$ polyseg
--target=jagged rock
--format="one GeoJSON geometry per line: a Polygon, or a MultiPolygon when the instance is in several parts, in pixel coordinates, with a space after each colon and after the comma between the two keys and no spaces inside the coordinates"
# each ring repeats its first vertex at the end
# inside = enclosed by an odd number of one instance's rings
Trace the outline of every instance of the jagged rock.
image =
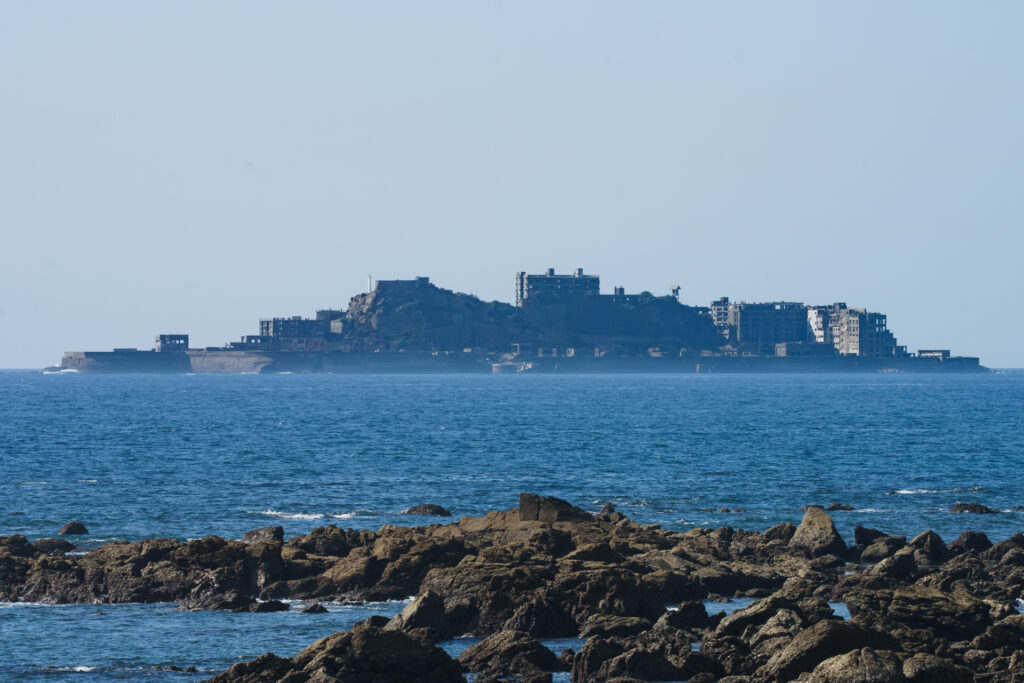
{"type": "Polygon", "coordinates": [[[284,537],[284,531],[282,526],[269,526],[247,532],[243,535],[242,542],[247,544],[251,544],[261,542],[270,542],[283,543],[284,537]]]}
{"type": "Polygon", "coordinates": [[[808,679],[808,683],[903,683],[904,679],[902,660],[894,653],[889,651],[876,651],[869,648],[862,648],[826,659],[816,666],[808,679]]]}
{"type": "Polygon", "coordinates": [[[290,609],[288,604],[275,600],[269,600],[267,601],[255,602],[248,605],[247,610],[248,612],[257,613],[265,613],[287,611],[290,609]]]}
{"type": "Polygon", "coordinates": [[[853,511],[857,509],[852,506],[847,504],[837,503],[833,503],[823,509],[828,512],[835,511],[853,511]]]}
{"type": "Polygon", "coordinates": [[[550,523],[558,522],[589,521],[593,520],[593,516],[561,499],[553,497],[543,497],[530,493],[521,493],[519,501],[519,517],[521,521],[538,521],[550,523]]]}
{"type": "Polygon", "coordinates": [[[796,526],[790,522],[785,522],[776,525],[768,529],[763,532],[763,538],[767,541],[780,541],[787,544],[789,543],[796,531],[796,526]]]}
{"type": "Polygon", "coordinates": [[[821,621],[797,634],[783,649],[774,655],[757,673],[758,677],[776,681],[791,681],[803,672],[809,672],[826,659],[860,648],[871,648],[879,650],[899,649],[899,644],[889,636],[877,631],[848,622],[836,621],[821,621]]]}
{"type": "Polygon", "coordinates": [[[607,637],[636,635],[652,627],[650,620],[638,617],[627,617],[611,615],[598,615],[591,616],[586,622],[580,632],[580,638],[588,638],[592,636],[598,636],[607,637]]]}
{"type": "Polygon", "coordinates": [[[449,517],[451,516],[451,512],[442,506],[435,504],[420,504],[404,510],[401,514],[410,515],[449,517]]]}
{"type": "Polygon", "coordinates": [[[847,548],[841,537],[838,533],[830,516],[819,507],[808,507],[801,523],[789,543],[790,548],[803,551],[813,557],[829,554],[844,555],[847,548]]]}
{"type": "Polygon", "coordinates": [[[460,683],[464,681],[460,666],[438,647],[424,643],[397,631],[384,631],[381,627],[387,620],[383,618],[372,618],[355,625],[351,631],[336,633],[316,642],[292,658],[282,658],[269,653],[249,662],[243,662],[210,679],[210,683],[269,683],[273,681],[332,683],[364,682],[397,683],[414,683],[420,681],[432,683],[460,683]]]}
{"type": "Polygon", "coordinates": [[[60,535],[84,535],[89,533],[85,525],[78,521],[71,521],[62,526],[58,533],[60,535]]]}
{"type": "Polygon", "coordinates": [[[302,613],[314,614],[318,614],[327,613],[328,611],[322,604],[318,603],[313,604],[308,606],[303,609],[302,613]]]}
{"type": "Polygon", "coordinates": [[[610,638],[594,637],[588,640],[581,650],[574,656],[572,666],[572,680],[578,682],[622,680],[658,681],[671,681],[686,680],[699,673],[716,673],[720,671],[713,661],[701,653],[693,652],[688,639],[679,631],[652,631],[624,638],[610,638]]]}
{"type": "Polygon", "coordinates": [[[888,557],[866,571],[865,574],[893,579],[902,580],[908,579],[918,571],[917,565],[914,554],[910,549],[904,549],[889,557],[888,557]]]}
{"type": "Polygon", "coordinates": [[[920,552],[915,554],[921,564],[940,565],[948,560],[951,556],[950,551],[937,533],[933,531],[928,530],[915,537],[909,544],[920,552]]]}
{"type": "Polygon", "coordinates": [[[877,539],[888,536],[885,532],[870,528],[866,528],[859,525],[854,529],[854,538],[857,545],[865,546],[865,547],[870,545],[877,539]]]}
{"type": "Polygon", "coordinates": [[[948,548],[953,555],[956,555],[967,552],[982,552],[992,547],[992,543],[984,532],[964,531],[958,538],[951,543],[948,548]]]}
{"type": "Polygon", "coordinates": [[[44,538],[36,540],[32,544],[33,547],[40,552],[51,555],[60,554],[75,550],[77,546],[65,540],[54,538],[44,538]]]}
{"type": "Polygon", "coordinates": [[[611,514],[616,512],[616,507],[613,503],[609,502],[603,505],[600,511],[601,514],[611,514]]]}
{"type": "Polygon", "coordinates": [[[457,634],[450,624],[446,616],[444,600],[435,592],[427,590],[406,607],[385,626],[385,630],[399,630],[434,642],[438,642],[452,637],[457,634]]]}
{"type": "Polygon", "coordinates": [[[300,549],[305,552],[321,556],[340,557],[345,558],[353,548],[371,546],[378,536],[374,532],[339,529],[335,524],[330,524],[323,527],[317,527],[305,536],[298,536],[288,540],[286,547],[300,549]]]}
{"type": "Polygon", "coordinates": [[[964,592],[944,593],[934,589],[915,585],[891,590],[853,590],[845,596],[845,602],[855,621],[892,631],[900,626],[927,631],[936,637],[952,640],[961,640],[971,638],[983,632],[992,622],[989,607],[983,602],[964,592]]]}
{"type": "Polygon", "coordinates": [[[997,514],[1000,510],[987,507],[987,506],[974,502],[969,503],[957,502],[950,508],[949,512],[954,513],[992,514],[997,514]]]}
{"type": "Polygon", "coordinates": [[[906,546],[906,537],[898,537],[885,536],[876,539],[862,551],[860,560],[864,562],[878,562],[892,556],[898,551],[906,546]]]}
{"type": "Polygon", "coordinates": [[[519,631],[501,631],[468,648],[457,659],[464,669],[480,676],[506,677],[510,674],[517,675],[528,681],[550,680],[550,672],[566,670],[564,665],[555,654],[527,634],[519,631]]]}
{"type": "Polygon", "coordinates": [[[703,603],[698,601],[688,601],[680,604],[677,609],[666,611],[656,622],[654,628],[661,628],[670,627],[678,629],[701,629],[710,627],[713,623],[703,603]]]}
{"type": "Polygon", "coordinates": [[[1010,538],[996,543],[990,548],[982,552],[980,557],[984,561],[990,563],[999,563],[1004,555],[1012,551],[1017,551],[1024,550],[1024,534],[1019,532],[1010,538]]]}
{"type": "Polygon", "coordinates": [[[957,665],[951,660],[924,653],[918,653],[906,659],[903,664],[903,675],[908,683],[971,683],[975,680],[970,670],[957,665]]]}

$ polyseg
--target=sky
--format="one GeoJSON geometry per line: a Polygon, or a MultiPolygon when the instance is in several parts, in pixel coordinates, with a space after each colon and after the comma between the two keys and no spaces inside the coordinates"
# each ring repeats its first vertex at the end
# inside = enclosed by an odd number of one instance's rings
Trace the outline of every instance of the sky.
{"type": "Polygon", "coordinates": [[[1024,317],[1012,313],[1024,289],[1022,210],[1024,202],[1024,3],[923,1],[898,3],[576,2],[46,2],[0,1],[0,368],[35,368],[59,362],[62,351],[152,346],[156,333],[189,333],[194,346],[217,345],[257,331],[259,317],[312,315],[317,308],[343,307],[373,279],[428,277],[441,287],[512,302],[515,272],[582,269],[602,277],[602,287],[667,294],[678,283],[684,303],[703,305],[720,296],[749,301],[844,302],[884,313],[901,344],[978,356],[990,367],[1024,367],[1024,317]]]}

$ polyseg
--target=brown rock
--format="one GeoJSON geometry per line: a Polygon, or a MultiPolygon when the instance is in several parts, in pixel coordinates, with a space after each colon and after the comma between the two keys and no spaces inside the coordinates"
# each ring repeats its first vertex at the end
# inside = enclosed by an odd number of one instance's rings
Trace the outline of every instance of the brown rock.
{"type": "Polygon", "coordinates": [[[593,516],[563,500],[553,497],[543,497],[530,493],[521,493],[519,503],[520,521],[538,521],[550,523],[559,522],[586,521],[593,521],[593,516]]]}
{"type": "Polygon", "coordinates": [[[904,679],[902,660],[894,653],[889,651],[876,651],[869,648],[862,648],[826,659],[815,667],[810,678],[813,683],[903,683],[904,679]]]}
{"type": "Polygon", "coordinates": [[[951,660],[924,653],[917,653],[903,662],[903,674],[908,683],[971,683],[975,680],[972,671],[957,665],[951,660]]]}
{"type": "Polygon", "coordinates": [[[76,521],[72,521],[65,524],[58,532],[59,535],[84,535],[89,533],[87,529],[83,523],[76,521]]]}
{"type": "Polygon", "coordinates": [[[410,515],[449,517],[451,516],[451,512],[442,506],[435,504],[420,504],[404,510],[401,514],[410,515]]]}
{"type": "Polygon", "coordinates": [[[242,540],[243,543],[249,544],[261,542],[270,542],[283,543],[284,537],[284,531],[282,526],[269,526],[244,533],[242,540]]]}
{"type": "Polygon", "coordinates": [[[992,547],[992,543],[983,532],[965,531],[949,545],[950,552],[954,555],[969,552],[982,552],[992,547]]]}
{"type": "Polygon", "coordinates": [[[957,502],[950,508],[949,512],[954,513],[993,514],[998,514],[1000,510],[991,508],[976,502],[967,503],[957,502]]]}
{"type": "Polygon", "coordinates": [[[41,538],[32,543],[33,547],[40,552],[51,555],[60,554],[75,550],[75,545],[63,539],[51,538],[41,538]]]}
{"type": "Polygon", "coordinates": [[[269,653],[249,662],[240,663],[211,679],[211,683],[268,683],[272,681],[292,681],[297,682],[313,680],[325,683],[347,681],[394,683],[414,683],[420,681],[432,683],[460,683],[464,681],[459,665],[438,647],[424,643],[397,631],[384,631],[381,627],[387,620],[383,618],[372,618],[357,624],[351,631],[336,633],[318,641],[299,653],[293,658],[281,658],[269,653]]]}
{"type": "Polygon", "coordinates": [[[467,670],[480,676],[506,676],[510,674],[518,675],[530,680],[539,680],[545,676],[550,681],[550,672],[564,670],[564,665],[555,654],[527,634],[519,631],[501,631],[468,648],[458,658],[459,663],[467,670]]]}
{"type": "Polygon", "coordinates": [[[799,633],[779,652],[772,657],[758,672],[758,676],[775,681],[789,681],[795,679],[801,672],[809,672],[826,659],[857,649],[868,647],[881,650],[898,649],[898,644],[890,637],[879,632],[849,622],[835,621],[821,621],[799,633]]]}
{"type": "Polygon", "coordinates": [[[792,549],[802,551],[813,557],[829,554],[843,555],[847,552],[847,547],[838,533],[830,516],[823,509],[816,507],[808,507],[802,521],[788,545],[792,549]]]}

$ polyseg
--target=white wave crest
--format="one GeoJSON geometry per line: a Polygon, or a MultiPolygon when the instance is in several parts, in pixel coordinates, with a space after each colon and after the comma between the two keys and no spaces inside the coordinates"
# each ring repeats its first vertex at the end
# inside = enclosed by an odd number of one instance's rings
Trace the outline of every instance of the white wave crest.
{"type": "Polygon", "coordinates": [[[293,520],[312,520],[325,518],[325,515],[320,513],[295,513],[283,512],[270,509],[258,512],[250,512],[250,514],[257,514],[275,518],[293,520]]]}

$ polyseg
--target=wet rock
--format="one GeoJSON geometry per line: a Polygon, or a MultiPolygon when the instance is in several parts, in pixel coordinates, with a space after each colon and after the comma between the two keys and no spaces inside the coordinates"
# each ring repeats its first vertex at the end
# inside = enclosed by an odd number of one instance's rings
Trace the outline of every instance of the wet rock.
{"type": "Polygon", "coordinates": [[[247,607],[247,612],[258,613],[264,613],[289,611],[289,605],[277,600],[267,600],[269,601],[264,601],[252,603],[247,607]]]}
{"type": "Polygon", "coordinates": [[[857,509],[852,506],[847,504],[837,503],[833,503],[823,509],[828,512],[837,511],[853,511],[857,509]]]}
{"type": "Polygon", "coordinates": [[[880,531],[876,529],[868,528],[858,525],[854,531],[854,538],[857,545],[865,546],[865,547],[870,545],[877,539],[888,536],[885,532],[880,531]]]}
{"type": "Polygon", "coordinates": [[[814,683],[903,683],[904,679],[902,660],[895,653],[888,651],[876,651],[869,648],[862,648],[826,659],[815,667],[809,679],[814,683]]]}
{"type": "Polygon", "coordinates": [[[50,555],[63,554],[67,552],[75,550],[77,546],[65,540],[54,538],[41,538],[32,543],[33,547],[40,552],[50,555]]]}
{"type": "Polygon", "coordinates": [[[284,658],[268,653],[252,661],[239,663],[211,679],[210,683],[268,683],[272,681],[321,681],[325,683],[333,681],[371,681],[385,683],[412,683],[416,681],[429,681],[433,683],[460,683],[464,681],[460,666],[438,647],[424,643],[397,631],[384,631],[381,627],[387,620],[382,618],[372,618],[355,625],[351,631],[336,633],[318,641],[299,653],[293,658],[284,658]]]}
{"type": "Polygon", "coordinates": [[[892,556],[898,551],[906,546],[906,537],[898,537],[885,536],[876,539],[861,552],[861,562],[878,562],[892,556]]]}
{"type": "Polygon", "coordinates": [[[442,506],[435,504],[420,504],[404,510],[401,514],[410,515],[449,517],[451,516],[451,512],[442,506]]]}
{"type": "Polygon", "coordinates": [[[318,614],[327,613],[328,611],[326,607],[319,603],[314,603],[302,609],[302,613],[314,614],[318,614]]]}
{"type": "Polygon", "coordinates": [[[524,521],[538,521],[550,523],[558,522],[589,521],[593,520],[593,516],[561,499],[553,497],[543,497],[530,493],[521,493],[519,501],[519,520],[524,521]]]}
{"type": "Polygon", "coordinates": [[[777,681],[789,681],[795,679],[801,672],[810,672],[824,660],[861,648],[869,648],[881,650],[899,649],[898,643],[883,633],[848,622],[836,621],[822,621],[800,632],[780,651],[771,658],[757,673],[759,677],[777,681]]]}
{"type": "Polygon", "coordinates": [[[89,533],[85,525],[78,521],[71,521],[62,526],[58,533],[60,535],[84,535],[89,533]]]}
{"type": "Polygon", "coordinates": [[[788,546],[793,549],[802,551],[813,557],[829,554],[844,555],[847,547],[838,533],[831,518],[825,511],[818,507],[809,507],[788,546]]]}
{"type": "Polygon", "coordinates": [[[501,631],[466,649],[457,659],[464,669],[480,676],[506,677],[510,674],[517,675],[528,681],[551,680],[550,672],[566,670],[564,665],[555,654],[527,634],[519,631],[501,631]]]}
{"type": "Polygon", "coordinates": [[[282,526],[270,526],[250,531],[243,535],[242,542],[248,544],[252,544],[262,542],[268,542],[283,543],[284,537],[284,531],[282,526]]]}
{"type": "Polygon", "coordinates": [[[992,543],[984,532],[964,531],[960,536],[949,545],[950,552],[954,555],[969,552],[982,552],[992,547],[992,543]]]}
{"type": "Polygon", "coordinates": [[[611,514],[616,512],[616,507],[613,503],[609,502],[603,505],[600,511],[601,514],[611,514]]]}
{"type": "Polygon", "coordinates": [[[957,502],[948,510],[951,513],[995,514],[999,513],[999,510],[991,508],[976,502],[967,503],[957,502]]]}

